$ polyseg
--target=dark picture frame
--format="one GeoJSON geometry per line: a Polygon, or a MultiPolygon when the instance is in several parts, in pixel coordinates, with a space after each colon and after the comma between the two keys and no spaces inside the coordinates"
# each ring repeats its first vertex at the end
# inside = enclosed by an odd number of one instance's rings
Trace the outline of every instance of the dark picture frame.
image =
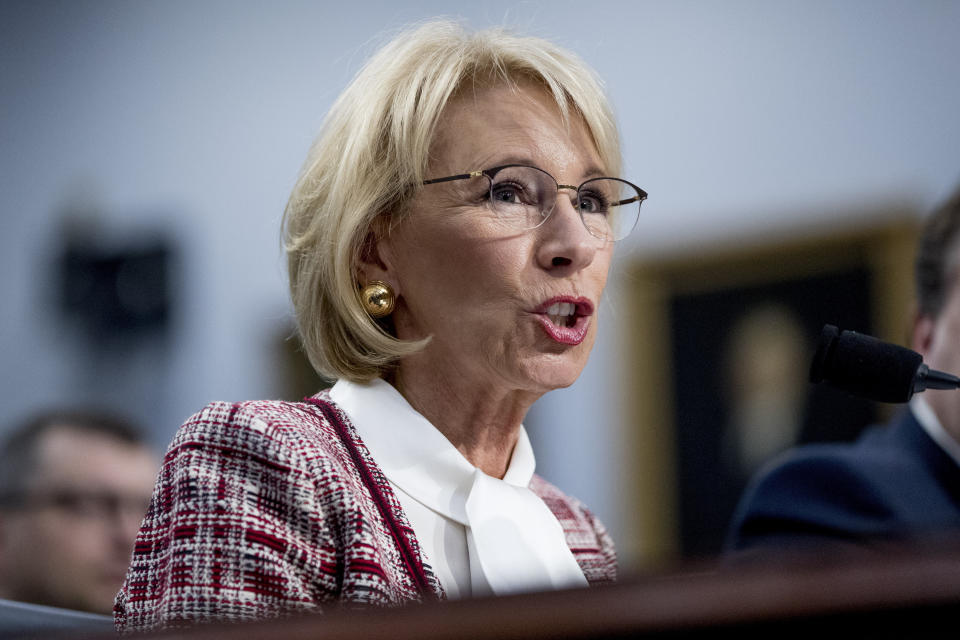
{"type": "Polygon", "coordinates": [[[629,553],[645,567],[718,555],[733,509],[750,476],[766,461],[793,444],[853,439],[867,424],[886,418],[894,407],[872,403],[807,381],[809,366],[821,328],[827,323],[869,334],[899,344],[907,344],[913,291],[912,266],[919,217],[909,210],[878,213],[854,227],[789,234],[708,250],[693,250],[637,260],[628,269],[631,346],[630,368],[624,375],[633,402],[629,409],[631,491],[626,493],[635,536],[629,553]]]}

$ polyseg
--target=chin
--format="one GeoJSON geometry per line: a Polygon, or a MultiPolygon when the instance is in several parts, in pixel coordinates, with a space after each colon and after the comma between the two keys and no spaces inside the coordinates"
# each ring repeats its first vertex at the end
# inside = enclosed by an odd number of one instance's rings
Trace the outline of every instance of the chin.
{"type": "Polygon", "coordinates": [[[547,362],[537,361],[531,363],[528,372],[528,378],[532,381],[535,388],[544,392],[568,387],[576,382],[583,370],[585,362],[573,362],[564,359],[558,360],[551,358],[547,362]]]}

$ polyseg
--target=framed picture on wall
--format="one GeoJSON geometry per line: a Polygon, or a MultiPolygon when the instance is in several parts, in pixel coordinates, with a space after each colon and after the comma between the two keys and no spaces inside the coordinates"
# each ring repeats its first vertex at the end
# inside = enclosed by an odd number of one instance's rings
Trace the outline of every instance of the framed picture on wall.
{"type": "Polygon", "coordinates": [[[629,270],[631,316],[634,320],[630,383],[636,401],[630,411],[635,492],[628,499],[641,508],[635,512],[639,548],[634,555],[652,562],[710,557],[720,552],[730,517],[748,479],[766,462],[789,447],[800,443],[851,440],[868,424],[884,418],[891,409],[808,381],[810,363],[824,323],[867,333],[898,344],[906,343],[912,292],[912,262],[918,217],[904,214],[856,228],[776,238],[704,252],[678,254],[636,262],[629,270]]]}

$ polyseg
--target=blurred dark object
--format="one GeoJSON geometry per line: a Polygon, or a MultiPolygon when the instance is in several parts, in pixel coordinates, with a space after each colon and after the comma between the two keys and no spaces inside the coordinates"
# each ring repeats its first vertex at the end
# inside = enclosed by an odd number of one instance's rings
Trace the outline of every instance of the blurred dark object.
{"type": "Polygon", "coordinates": [[[140,335],[148,333],[161,333],[166,330],[171,314],[171,277],[170,270],[172,251],[169,243],[164,238],[152,238],[148,240],[112,247],[102,247],[69,238],[60,255],[58,273],[61,311],[68,320],[79,324],[91,339],[100,340],[111,337],[140,335]]]}
{"type": "Polygon", "coordinates": [[[888,403],[907,403],[914,393],[930,389],[955,389],[960,387],[960,379],[951,374],[931,369],[923,361],[923,356],[919,353],[901,346],[884,342],[870,336],[847,330],[841,332],[838,327],[828,324],[823,327],[820,341],[811,366],[810,381],[815,384],[823,382],[857,396],[888,403]]]}

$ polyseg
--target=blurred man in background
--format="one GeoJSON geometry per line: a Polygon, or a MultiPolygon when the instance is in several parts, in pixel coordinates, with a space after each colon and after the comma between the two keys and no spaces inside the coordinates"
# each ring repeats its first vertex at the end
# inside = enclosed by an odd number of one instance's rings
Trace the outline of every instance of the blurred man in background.
{"type": "MultiPolygon", "coordinates": [[[[854,444],[812,445],[798,447],[765,469],[748,488],[735,515],[728,540],[728,549],[740,556],[774,549],[778,552],[842,547],[847,550],[876,548],[879,543],[928,544],[933,541],[960,543],[960,390],[928,390],[912,397],[909,407],[899,412],[888,425],[867,430],[854,444]]],[[[912,347],[930,368],[960,376],[960,192],[926,220],[920,239],[916,262],[917,307],[913,324],[912,347]]]]}
{"type": "Polygon", "coordinates": [[[122,418],[93,412],[67,411],[38,415],[10,433],[0,449],[0,598],[77,610],[109,614],[129,563],[134,539],[149,502],[158,466],[155,454],[142,440],[137,431],[122,418]]]}

